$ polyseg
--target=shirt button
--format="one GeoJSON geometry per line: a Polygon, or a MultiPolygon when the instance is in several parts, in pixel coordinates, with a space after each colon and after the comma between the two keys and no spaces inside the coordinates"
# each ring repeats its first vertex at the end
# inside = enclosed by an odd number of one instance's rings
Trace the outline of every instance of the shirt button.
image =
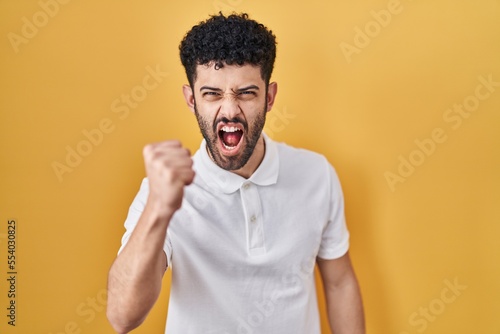
{"type": "Polygon", "coordinates": [[[250,183],[246,183],[243,185],[243,189],[245,190],[249,189],[250,185],[250,183]]]}
{"type": "Polygon", "coordinates": [[[256,221],[256,217],[257,216],[253,215],[250,217],[250,221],[253,223],[257,222],[256,221]]]}

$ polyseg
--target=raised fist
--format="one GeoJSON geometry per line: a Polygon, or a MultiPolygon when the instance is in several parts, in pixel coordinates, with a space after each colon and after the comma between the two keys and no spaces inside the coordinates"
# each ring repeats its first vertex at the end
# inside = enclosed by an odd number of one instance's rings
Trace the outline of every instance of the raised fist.
{"type": "Polygon", "coordinates": [[[162,214],[171,215],[181,207],[184,191],[184,187],[192,183],[195,173],[192,168],[193,162],[188,149],[182,147],[181,141],[173,140],[150,144],[144,147],[143,153],[147,177],[148,177],[150,190],[148,200],[152,206],[162,214]]]}

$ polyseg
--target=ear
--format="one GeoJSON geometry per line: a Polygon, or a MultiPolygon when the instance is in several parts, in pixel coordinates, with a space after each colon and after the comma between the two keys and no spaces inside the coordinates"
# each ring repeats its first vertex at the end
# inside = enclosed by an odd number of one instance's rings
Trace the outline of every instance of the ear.
{"type": "Polygon", "coordinates": [[[183,94],[188,107],[190,108],[191,112],[195,113],[195,100],[193,90],[189,85],[185,84],[182,88],[183,90],[183,94]]]}
{"type": "Polygon", "coordinates": [[[270,112],[274,104],[276,95],[277,95],[278,86],[276,82],[273,82],[268,85],[268,90],[266,99],[267,107],[267,111],[270,112]]]}

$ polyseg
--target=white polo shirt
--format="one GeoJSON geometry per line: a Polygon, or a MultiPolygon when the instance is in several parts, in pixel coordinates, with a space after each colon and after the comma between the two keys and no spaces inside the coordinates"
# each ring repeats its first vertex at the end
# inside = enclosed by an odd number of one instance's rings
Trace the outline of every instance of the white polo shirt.
{"type": "MultiPolygon", "coordinates": [[[[324,157],[316,153],[274,142],[265,135],[266,151],[262,163],[250,178],[246,179],[218,167],[207,154],[205,140],[193,157],[196,174],[194,182],[186,187],[182,207],[174,214],[168,229],[164,247],[172,273],[172,281],[166,329],[167,334],[294,334],[320,334],[320,326],[314,277],[315,258],[334,259],[346,254],[349,246],[349,235],[345,223],[342,191],[335,171],[324,157]]],[[[125,223],[126,231],[122,240],[122,249],[128,240],[144,208],[148,193],[148,182],[146,178],[131,206],[125,223]]]]}

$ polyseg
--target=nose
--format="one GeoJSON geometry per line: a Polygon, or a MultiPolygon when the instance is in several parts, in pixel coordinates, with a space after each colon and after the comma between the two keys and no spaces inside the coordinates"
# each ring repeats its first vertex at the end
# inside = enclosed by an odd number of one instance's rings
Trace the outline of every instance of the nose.
{"type": "Polygon", "coordinates": [[[223,116],[229,119],[232,119],[238,116],[241,112],[241,111],[238,99],[234,95],[234,94],[229,93],[231,94],[225,94],[220,107],[220,116],[223,116]]]}

